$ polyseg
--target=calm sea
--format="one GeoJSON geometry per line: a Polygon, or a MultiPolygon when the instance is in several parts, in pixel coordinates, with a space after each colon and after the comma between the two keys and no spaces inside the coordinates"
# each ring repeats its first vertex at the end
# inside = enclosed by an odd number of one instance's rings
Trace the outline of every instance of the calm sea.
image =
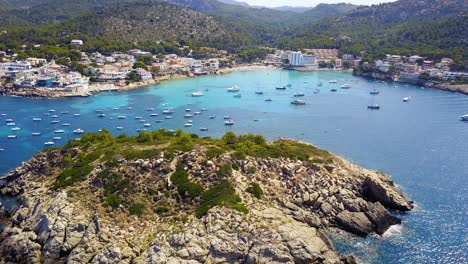
{"type": "Polygon", "coordinates": [[[237,72],[222,76],[210,76],[165,82],[158,86],[126,92],[101,94],[87,98],[39,99],[0,97],[0,147],[0,175],[17,166],[45,147],[44,142],[55,141],[55,146],[63,144],[69,139],[75,137],[71,130],[80,128],[90,133],[104,127],[115,133],[137,134],[137,130],[145,128],[144,123],[152,124],[147,129],[181,129],[199,134],[218,137],[230,130],[239,133],[260,133],[271,139],[286,136],[310,142],[331,151],[367,168],[379,169],[391,175],[404,191],[417,205],[415,210],[402,216],[402,225],[393,228],[382,237],[374,236],[365,239],[339,236],[335,237],[338,250],[345,253],[354,253],[367,263],[468,263],[468,122],[461,122],[458,117],[468,113],[468,96],[409,85],[373,81],[355,77],[348,73],[334,72],[304,73],[270,70],[266,71],[237,72]],[[189,119],[184,117],[187,107],[193,112],[206,108],[201,115],[192,116],[193,127],[185,129],[184,125],[189,119]],[[306,105],[295,106],[291,104],[295,92],[303,92],[306,105]],[[240,86],[242,98],[236,98],[225,89],[234,85],[240,86]],[[168,107],[175,108],[171,119],[165,119],[161,112],[168,107]],[[224,126],[224,115],[229,115],[235,123],[232,127],[224,126]],[[275,90],[280,81],[292,86],[283,91],[275,90]],[[374,103],[381,105],[381,110],[368,110],[367,106],[374,103]],[[204,97],[191,97],[193,91],[204,91],[204,97]],[[104,110],[106,118],[97,118],[96,109],[104,110]],[[12,118],[16,126],[6,126],[4,119],[12,118]],[[369,94],[374,88],[381,93],[373,97],[369,94]],[[403,104],[402,99],[411,95],[412,101],[403,104]],[[350,89],[339,88],[346,83],[350,85],[350,89]],[[11,131],[11,127],[20,127],[21,131],[11,131]],[[41,132],[41,136],[32,136],[31,132],[41,132]],[[8,135],[17,135],[17,139],[8,139],[8,135]],[[201,127],[209,128],[207,132],[200,132],[201,127]],[[49,123],[55,119],[60,120],[57,124],[49,123]],[[254,91],[263,91],[264,95],[258,95],[254,91]],[[64,133],[54,133],[55,130],[65,130],[64,133]],[[266,102],[265,98],[271,98],[272,102],[266,102]],[[338,92],[330,91],[334,86],[338,92]],[[43,120],[34,122],[35,117],[43,120]],[[156,112],[160,116],[150,116],[156,112]],[[61,126],[68,122],[71,126],[61,126]],[[62,137],[58,141],[52,137],[62,137]],[[329,80],[338,80],[335,84],[329,80]]]}

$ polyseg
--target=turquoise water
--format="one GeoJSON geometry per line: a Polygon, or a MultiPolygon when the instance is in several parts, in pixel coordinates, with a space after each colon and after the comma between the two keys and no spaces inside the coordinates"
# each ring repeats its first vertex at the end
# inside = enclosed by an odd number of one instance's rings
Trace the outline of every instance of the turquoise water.
{"type": "Polygon", "coordinates": [[[134,134],[144,126],[133,117],[140,116],[151,124],[152,128],[181,129],[202,135],[219,136],[230,130],[239,133],[253,132],[262,134],[271,139],[285,136],[311,142],[368,168],[381,170],[391,175],[407,194],[418,205],[414,211],[402,216],[402,226],[391,230],[383,237],[372,236],[366,239],[343,237],[334,238],[340,251],[359,255],[363,261],[370,263],[468,263],[468,212],[467,208],[468,172],[468,122],[459,122],[459,115],[468,114],[468,96],[460,94],[422,88],[417,86],[378,82],[355,77],[348,73],[332,72],[308,73],[282,72],[282,82],[292,84],[286,91],[274,90],[280,79],[280,71],[269,71],[237,72],[222,76],[210,76],[165,82],[155,87],[119,93],[108,93],[86,98],[71,98],[55,100],[0,97],[0,123],[0,148],[4,149],[0,154],[0,176],[29,158],[55,136],[62,136],[57,146],[74,136],[72,130],[78,128],[91,132],[105,127],[115,134],[122,132],[115,127],[122,126],[127,134],[134,134]],[[207,108],[202,114],[193,116],[193,128],[183,127],[187,120],[184,116],[186,108],[191,108],[192,112],[207,108]],[[295,106],[290,104],[294,93],[304,91],[307,105],[295,106]],[[173,118],[167,121],[161,113],[164,104],[174,108],[173,118]],[[240,85],[242,98],[236,98],[225,89],[233,85],[240,85]],[[4,123],[5,118],[12,118],[21,131],[13,132],[4,123]],[[54,126],[49,123],[52,119],[48,111],[53,108],[61,123],[54,126]],[[230,115],[235,122],[232,127],[224,126],[223,115],[230,115]],[[367,105],[373,103],[381,104],[381,109],[376,111],[368,110],[367,105]],[[205,91],[203,97],[191,97],[191,93],[197,90],[205,91]],[[96,117],[95,109],[102,109],[107,116],[103,118],[96,117]],[[375,88],[381,93],[373,98],[368,93],[375,88]],[[412,96],[411,103],[402,103],[402,97],[412,96]],[[65,133],[59,135],[53,133],[54,129],[65,129],[65,133]],[[344,90],[339,87],[348,82],[352,89],[344,90]],[[18,139],[6,139],[9,134],[18,134],[18,139]],[[40,137],[31,137],[33,131],[42,132],[40,137]],[[32,117],[42,117],[42,122],[33,122],[32,117]],[[207,132],[198,131],[200,127],[209,128],[207,132]],[[264,95],[256,95],[255,90],[262,90],[264,95]],[[126,115],[126,120],[116,119],[120,115],[126,115]],[[339,90],[334,93],[329,90],[334,86],[339,90]],[[71,123],[71,127],[61,127],[66,122],[71,123]],[[149,115],[155,112],[160,113],[156,118],[149,115]],[[264,102],[266,97],[271,98],[273,102],[264,102]],[[328,83],[335,78],[338,84],[328,83]],[[73,113],[81,113],[80,117],[74,117],[73,113]],[[154,112],[147,111],[147,108],[155,108],[154,112]],[[318,87],[321,93],[313,93],[318,87]],[[215,115],[216,119],[210,119],[209,115],[215,115]]]}

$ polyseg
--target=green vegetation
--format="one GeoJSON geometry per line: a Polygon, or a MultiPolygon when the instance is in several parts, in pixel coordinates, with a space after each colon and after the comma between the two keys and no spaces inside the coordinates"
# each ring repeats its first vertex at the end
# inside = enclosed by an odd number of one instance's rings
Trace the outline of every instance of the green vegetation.
{"type": "Polygon", "coordinates": [[[254,182],[251,182],[247,188],[246,191],[250,193],[255,197],[258,199],[262,199],[264,195],[264,193],[259,184],[254,182]]]}
{"type": "Polygon", "coordinates": [[[132,215],[136,215],[141,216],[143,213],[145,206],[145,205],[140,203],[136,203],[131,205],[130,205],[129,209],[129,213],[132,215]]]}
{"type": "Polygon", "coordinates": [[[222,179],[229,178],[231,175],[232,177],[232,169],[230,164],[224,164],[220,166],[218,172],[217,170],[216,174],[218,178],[218,179],[222,179]]]}
{"type": "Polygon", "coordinates": [[[184,165],[180,162],[178,162],[176,167],[176,171],[172,174],[170,178],[173,184],[176,186],[179,193],[182,197],[188,197],[193,199],[194,198],[200,196],[203,191],[203,187],[200,184],[196,183],[190,181],[188,173],[184,170],[184,165]]]}
{"type": "Polygon", "coordinates": [[[210,208],[217,206],[222,206],[230,208],[244,213],[248,213],[248,209],[243,205],[240,197],[236,194],[234,189],[231,185],[228,180],[222,180],[221,183],[204,192],[202,196],[202,204],[196,209],[196,213],[197,217],[201,217],[207,213],[210,208]]]}

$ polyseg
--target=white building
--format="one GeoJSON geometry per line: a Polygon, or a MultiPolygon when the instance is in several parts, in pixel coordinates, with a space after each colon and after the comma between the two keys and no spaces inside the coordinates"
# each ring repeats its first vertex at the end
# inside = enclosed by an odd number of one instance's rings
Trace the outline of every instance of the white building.
{"type": "Polygon", "coordinates": [[[101,80],[125,80],[128,72],[124,71],[107,71],[105,72],[101,72],[98,77],[101,80]]]}
{"type": "Polygon", "coordinates": [[[35,66],[41,64],[45,64],[47,63],[47,59],[39,58],[33,58],[31,57],[26,59],[29,63],[31,63],[32,66],[35,66]]]}
{"type": "Polygon", "coordinates": [[[209,66],[211,70],[219,70],[219,62],[215,61],[213,61],[209,63],[209,66]]]}
{"type": "Polygon", "coordinates": [[[303,66],[304,64],[304,58],[301,52],[300,51],[298,52],[292,52],[289,61],[291,66],[303,66]]]}
{"type": "Polygon", "coordinates": [[[3,70],[5,75],[11,76],[12,77],[16,76],[19,72],[22,72],[27,73],[32,71],[32,66],[30,62],[26,61],[18,61],[14,62],[11,62],[2,64],[1,67],[3,70]]]}
{"type": "Polygon", "coordinates": [[[148,80],[152,79],[152,74],[144,69],[142,68],[137,68],[136,70],[137,74],[141,77],[142,80],[148,80]]]}
{"type": "Polygon", "coordinates": [[[303,55],[303,65],[306,66],[310,66],[318,64],[316,62],[316,56],[314,55],[303,55]]]}

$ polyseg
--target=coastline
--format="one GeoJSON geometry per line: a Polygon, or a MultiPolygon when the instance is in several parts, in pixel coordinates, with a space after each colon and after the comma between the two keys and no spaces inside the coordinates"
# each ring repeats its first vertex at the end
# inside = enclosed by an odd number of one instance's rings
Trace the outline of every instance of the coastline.
{"type": "MultiPolygon", "coordinates": [[[[117,92],[122,91],[126,91],[143,88],[159,84],[164,81],[176,80],[188,78],[196,78],[199,76],[192,74],[178,74],[171,74],[158,76],[154,79],[121,85],[120,83],[93,83],[89,85],[89,90],[83,93],[66,91],[64,89],[44,88],[24,88],[16,89],[4,87],[1,87],[0,91],[0,95],[6,96],[38,98],[43,98],[56,99],[68,97],[85,97],[94,95],[101,92],[109,91],[113,91],[117,92]]],[[[238,66],[222,68],[217,71],[207,74],[210,75],[222,75],[239,71],[250,71],[274,69],[277,68],[273,66],[261,65],[244,64],[238,66]]]]}
{"type": "Polygon", "coordinates": [[[396,81],[390,76],[385,74],[379,73],[371,73],[353,72],[353,75],[364,78],[369,79],[376,79],[380,80],[389,81],[402,84],[409,84],[418,85],[426,88],[430,88],[440,90],[451,92],[456,92],[468,95],[468,84],[451,84],[446,82],[440,83],[442,82],[426,81],[421,81],[413,82],[400,80],[396,81]]]}

